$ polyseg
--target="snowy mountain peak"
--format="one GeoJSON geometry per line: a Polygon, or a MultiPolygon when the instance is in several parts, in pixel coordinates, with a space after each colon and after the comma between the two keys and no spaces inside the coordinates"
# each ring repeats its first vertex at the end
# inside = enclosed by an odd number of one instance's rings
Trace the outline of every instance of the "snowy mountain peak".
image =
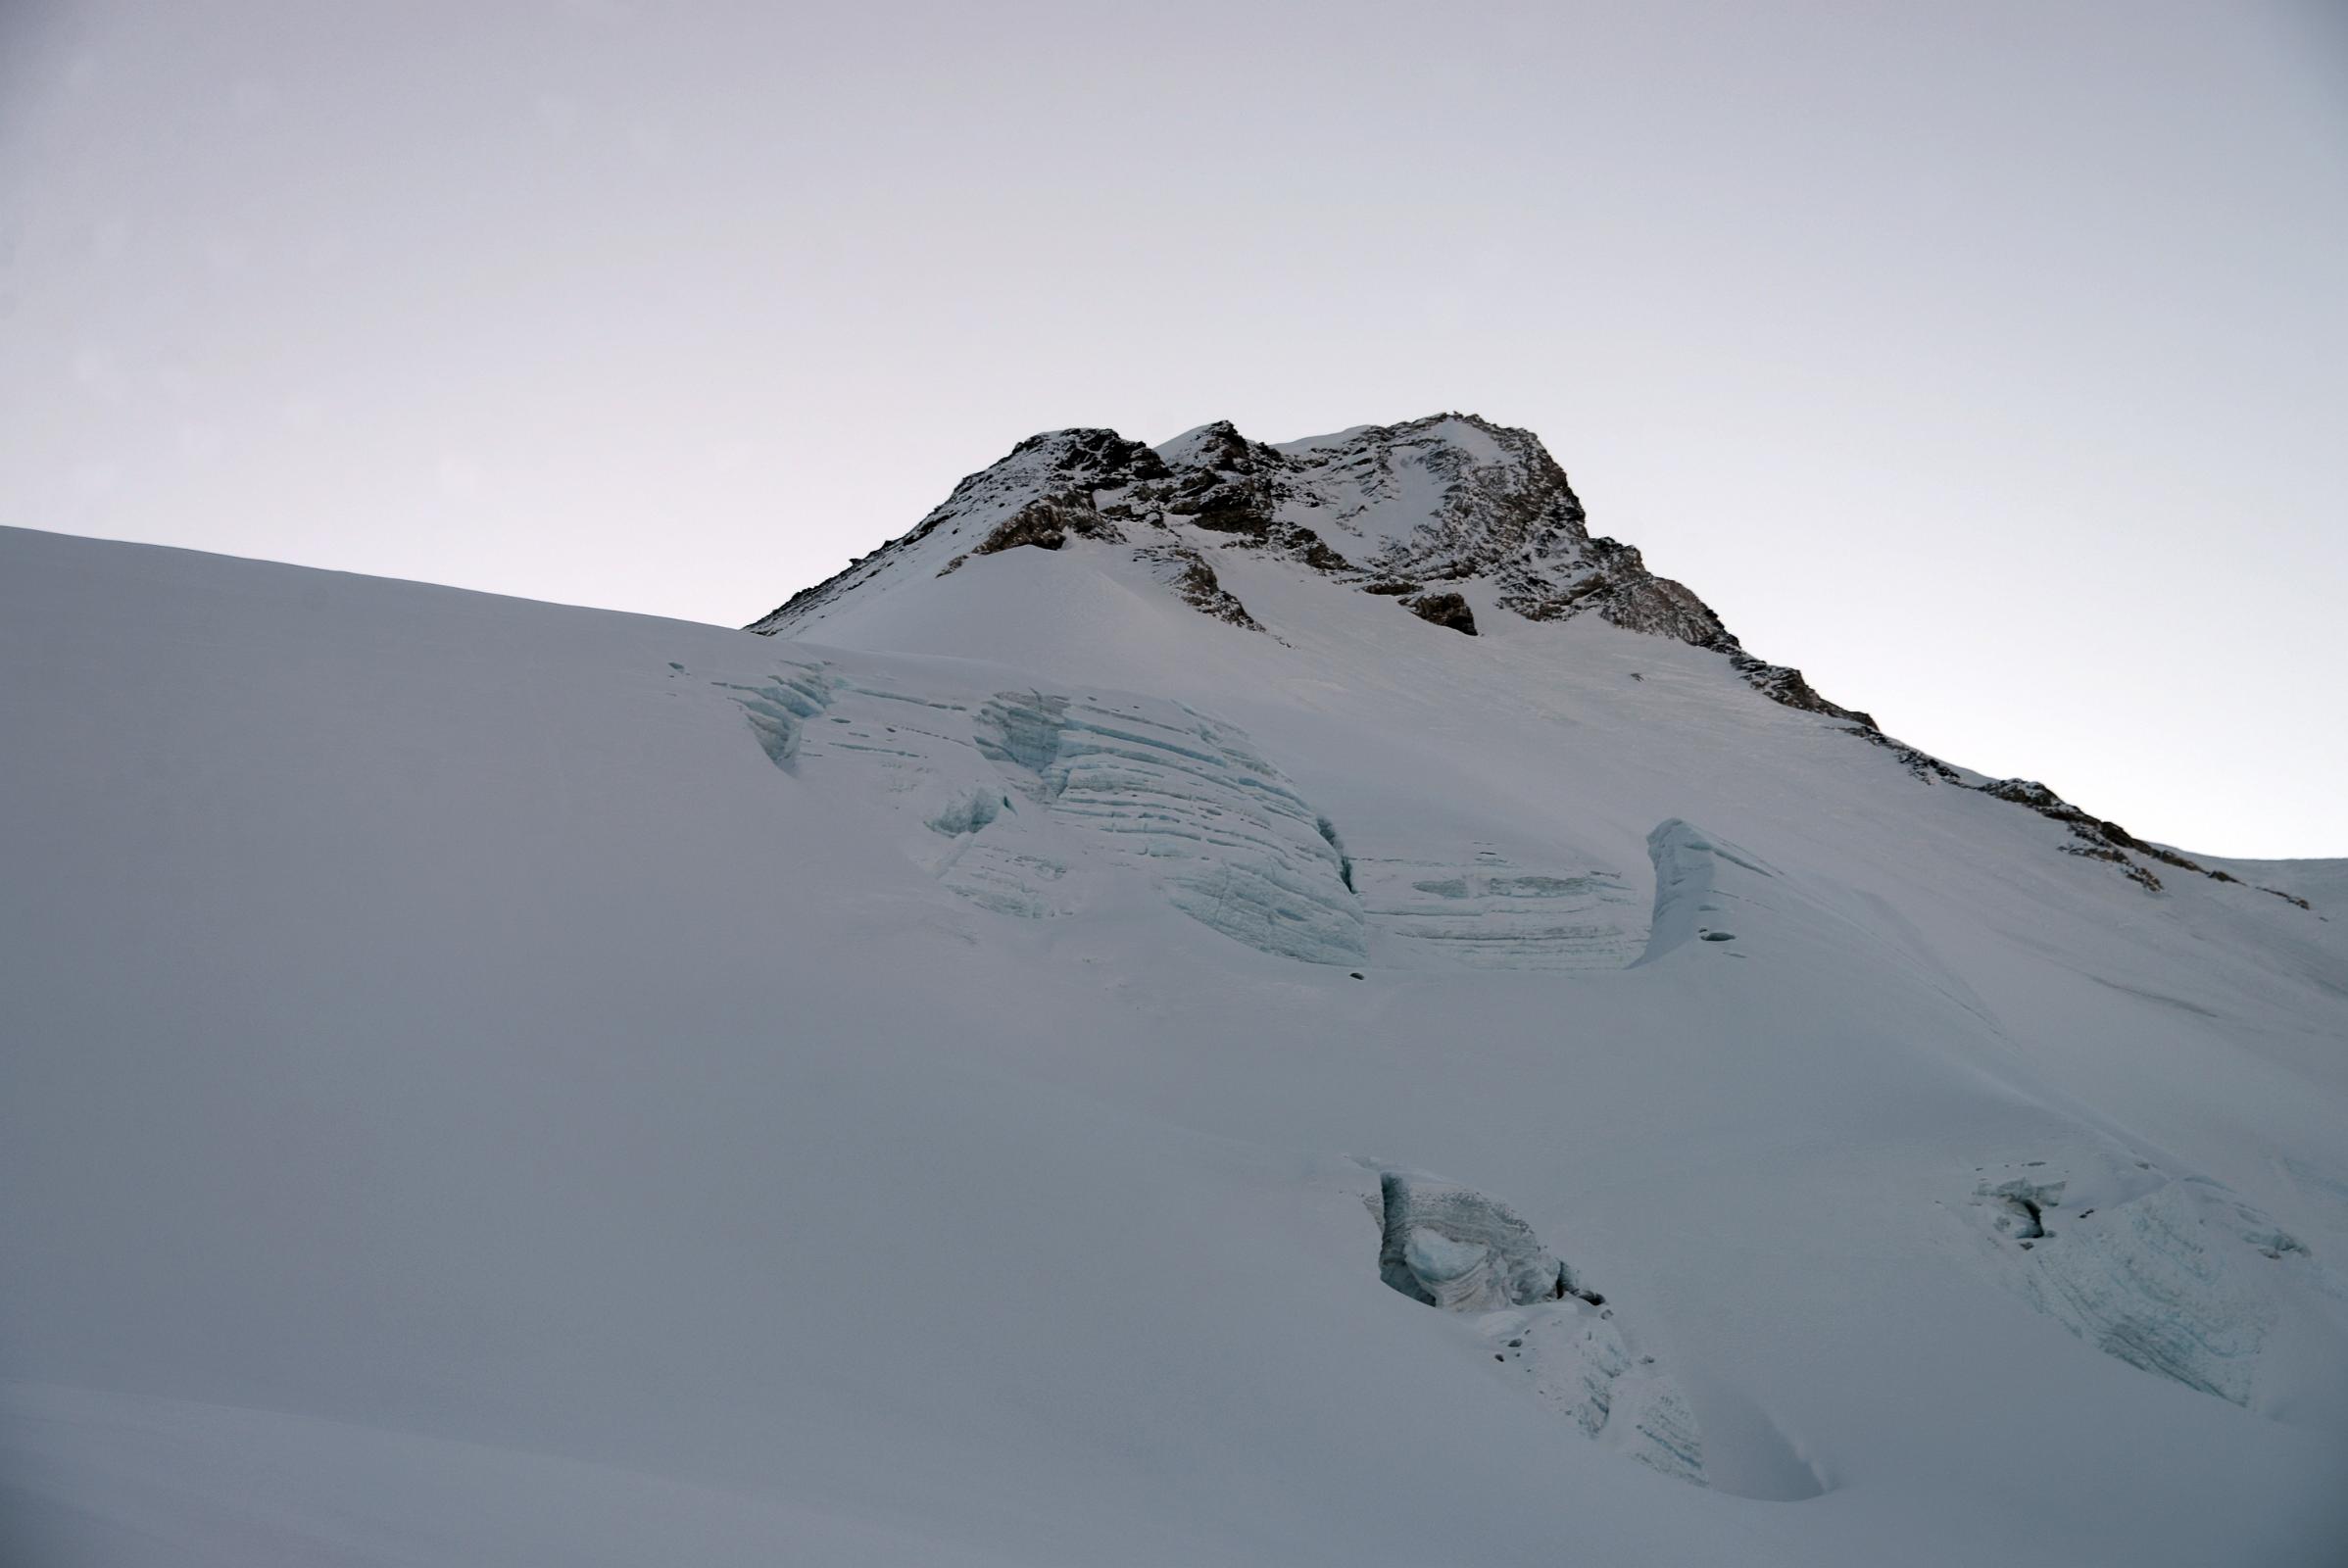
{"type": "Polygon", "coordinates": [[[968,477],[910,532],[783,605],[750,629],[798,635],[824,621],[849,595],[885,591],[905,577],[950,575],[971,557],[1026,547],[1058,551],[1077,541],[1160,564],[1165,585],[1197,609],[1228,622],[1266,630],[1222,585],[1215,558],[1238,551],[1281,560],[1466,634],[1479,631],[1473,602],[1529,621],[1559,621],[1593,612],[1606,622],[1722,652],[1751,685],[1787,706],[1872,723],[1819,697],[1797,671],[1754,661],[1693,591],[1649,571],[1636,548],[1588,531],[1585,512],[1562,468],[1532,432],[1450,412],[1392,425],[1370,425],[1276,445],[1248,438],[1227,419],[1198,426],[1151,450],[1106,429],[1068,429],[1029,437],[994,466],[968,477]]]}
{"type": "MultiPolygon", "coordinates": [[[[1051,622],[1071,662],[1091,667],[1107,642],[1132,640],[1140,605],[1181,606],[1276,646],[1342,621],[1376,648],[1391,644],[1402,612],[1454,634],[1541,638],[1536,627],[1580,621],[1668,640],[1720,656],[1722,675],[1888,752],[1915,781],[1977,789],[2063,824],[2068,854],[2105,863],[2154,893],[2164,885],[2152,862],[2230,881],[2229,874],[2144,841],[2030,781],[1986,779],[1890,738],[1870,715],[1828,701],[1796,669],[1753,657],[1692,589],[1649,570],[1637,548],[1591,531],[1566,472],[1533,432],[1457,412],[1279,443],[1253,440],[1227,419],[1199,425],[1153,448],[1102,427],[1068,428],[1032,435],[992,466],[970,475],[910,530],[751,625],[759,634],[897,646],[913,623],[933,645],[949,622],[970,632],[950,651],[970,658],[1012,617],[1051,622]]],[[[1193,638],[1236,635],[1177,612],[1160,657],[1185,662],[1203,650],[1193,638]]]]}

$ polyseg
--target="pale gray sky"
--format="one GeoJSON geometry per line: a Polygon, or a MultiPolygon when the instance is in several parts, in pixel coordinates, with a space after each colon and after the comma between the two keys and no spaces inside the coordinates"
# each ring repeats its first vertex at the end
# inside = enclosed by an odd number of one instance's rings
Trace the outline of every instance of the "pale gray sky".
{"type": "Polygon", "coordinates": [[[2137,832],[2226,855],[2348,855],[2348,711],[2335,662],[2348,565],[2348,15],[2332,0],[1779,4],[843,5],[198,0],[0,0],[0,522],[192,547],[738,623],[895,533],[1029,432],[1083,422],[1155,441],[1216,416],[1268,440],[1458,408],[1541,432],[1606,531],[1699,591],[1745,641],[1912,741],[1984,771],[2033,776],[2137,832]]]}

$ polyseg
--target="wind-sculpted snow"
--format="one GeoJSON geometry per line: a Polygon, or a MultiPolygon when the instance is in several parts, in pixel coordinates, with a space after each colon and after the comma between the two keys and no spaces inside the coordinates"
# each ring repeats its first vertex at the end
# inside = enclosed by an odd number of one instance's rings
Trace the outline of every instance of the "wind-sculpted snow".
{"type": "Polygon", "coordinates": [[[1659,824],[1649,835],[1648,845],[1655,877],[1653,916],[1642,961],[1652,961],[1691,942],[1727,943],[1736,940],[1740,907],[1751,904],[1751,883],[1777,875],[1754,857],[1713,840],[1688,823],[1675,818],[1659,824]]]}
{"type": "Polygon", "coordinates": [[[1703,1446],[1693,1412],[1678,1386],[1629,1335],[1602,1295],[1578,1282],[1571,1267],[1544,1249],[1529,1224],[1508,1205],[1470,1188],[1415,1173],[1381,1170],[1376,1206],[1381,1222],[1379,1276],[1393,1290],[1446,1312],[1472,1316],[1494,1363],[1527,1380],[1539,1400],[1575,1422],[1586,1435],[1667,1475],[1704,1485],[1703,1446]]]}
{"type": "Polygon", "coordinates": [[[2323,1343],[2333,1357],[2348,1355],[2348,1303],[2303,1243],[2219,1183],[2198,1176],[2172,1178],[2145,1161],[2105,1154],[1983,1169],[1969,1206],[2015,1289],[2076,1336],[2125,1363],[2245,1407],[2264,1408],[2279,1391],[2262,1377],[2262,1351],[2287,1318],[2295,1338],[2323,1343]]]}

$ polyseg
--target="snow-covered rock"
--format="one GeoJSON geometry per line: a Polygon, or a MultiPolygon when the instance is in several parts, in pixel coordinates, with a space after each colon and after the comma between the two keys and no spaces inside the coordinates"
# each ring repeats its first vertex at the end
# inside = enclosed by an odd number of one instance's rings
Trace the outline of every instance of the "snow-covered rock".
{"type": "Polygon", "coordinates": [[[1541,623],[1591,614],[1612,625],[1678,641],[1714,653],[1737,678],[1771,701],[1839,722],[1831,727],[1889,751],[1918,782],[1974,788],[2065,823],[2073,837],[2053,846],[2082,859],[2106,862],[2151,893],[2165,885],[2148,860],[2224,881],[2232,874],[2140,839],[2031,781],[1985,779],[1889,737],[1868,715],[1828,701],[1795,669],[1753,657],[1690,588],[1649,572],[1636,547],[1588,532],[1586,513],[1563,470],[1534,434],[1460,413],[1271,445],[1246,437],[1226,420],[1200,426],[1153,449],[1102,428],[1066,429],[1031,436],[996,465],[969,477],[912,529],[826,581],[804,590],[748,628],[761,634],[824,639],[844,611],[854,619],[896,591],[956,574],[972,558],[1024,549],[1101,551],[1170,598],[1217,620],[1277,636],[1222,579],[1234,557],[1276,561],[1457,632],[1480,634],[1477,610],[1541,623]]]}
{"type": "Polygon", "coordinates": [[[1797,672],[1752,660],[1692,591],[1648,571],[1636,548],[1587,532],[1584,510],[1563,471],[1532,432],[1496,425],[1472,415],[1449,414],[1276,445],[1249,440],[1227,421],[1201,426],[1152,450],[1101,428],[1047,432],[1023,442],[996,466],[971,476],[910,532],[825,582],[798,594],[751,628],[766,634],[812,635],[852,592],[867,597],[911,574],[949,575],[972,557],[1024,546],[1056,551],[1077,540],[1179,564],[1167,581],[1194,607],[1245,626],[1256,621],[1223,587],[1200,547],[1263,551],[1391,599],[1441,625],[1473,632],[1474,607],[1450,585],[1471,580],[1489,587],[1498,608],[1534,621],[1595,613],[1610,623],[1720,651],[1750,683],[1778,702],[1873,724],[1818,697],[1797,672]]]}

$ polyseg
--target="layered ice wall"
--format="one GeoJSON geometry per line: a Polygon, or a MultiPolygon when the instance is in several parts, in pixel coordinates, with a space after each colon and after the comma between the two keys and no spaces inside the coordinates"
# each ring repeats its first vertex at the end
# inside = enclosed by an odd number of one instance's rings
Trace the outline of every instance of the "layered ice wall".
{"type": "Polygon", "coordinates": [[[1240,731],[1174,704],[1030,694],[998,694],[978,713],[974,744],[1072,834],[1094,841],[1115,858],[1146,861],[1175,906],[1215,930],[1267,953],[1322,963],[1357,962],[1364,954],[1364,925],[1339,852],[1322,829],[1322,819],[1240,731]]]}
{"type": "Polygon", "coordinates": [[[1531,862],[1479,843],[1458,858],[1359,857],[1352,861],[1353,881],[1371,924],[1391,936],[1391,950],[1400,961],[1416,966],[1514,970],[1585,970],[1622,968],[1639,954],[1639,895],[1613,872],[1566,861],[1531,862]]]}
{"type": "Polygon", "coordinates": [[[1139,873],[1180,910],[1224,935],[1267,953],[1320,964],[1359,963],[1365,953],[1365,920],[1326,822],[1240,731],[1172,702],[1100,693],[1000,692],[948,699],[908,690],[879,671],[853,672],[827,662],[788,666],[767,682],[724,682],[770,760],[811,784],[873,798],[905,811],[927,831],[908,852],[954,893],[996,912],[1036,919],[1074,911],[1091,878],[1139,873]]]}
{"type": "Polygon", "coordinates": [[[720,681],[771,762],[810,786],[881,803],[927,831],[908,840],[907,853],[954,892],[994,912],[1038,919],[1073,913],[1111,880],[1139,874],[1176,908],[1228,937],[1277,956],[1331,965],[1380,964],[1407,969],[1620,969],[1640,950],[1642,900],[1621,877],[1565,856],[1508,855],[1487,843],[1444,846],[1347,836],[1242,729],[1172,701],[1102,691],[914,689],[852,658],[784,662],[769,676],[720,681]]]}

